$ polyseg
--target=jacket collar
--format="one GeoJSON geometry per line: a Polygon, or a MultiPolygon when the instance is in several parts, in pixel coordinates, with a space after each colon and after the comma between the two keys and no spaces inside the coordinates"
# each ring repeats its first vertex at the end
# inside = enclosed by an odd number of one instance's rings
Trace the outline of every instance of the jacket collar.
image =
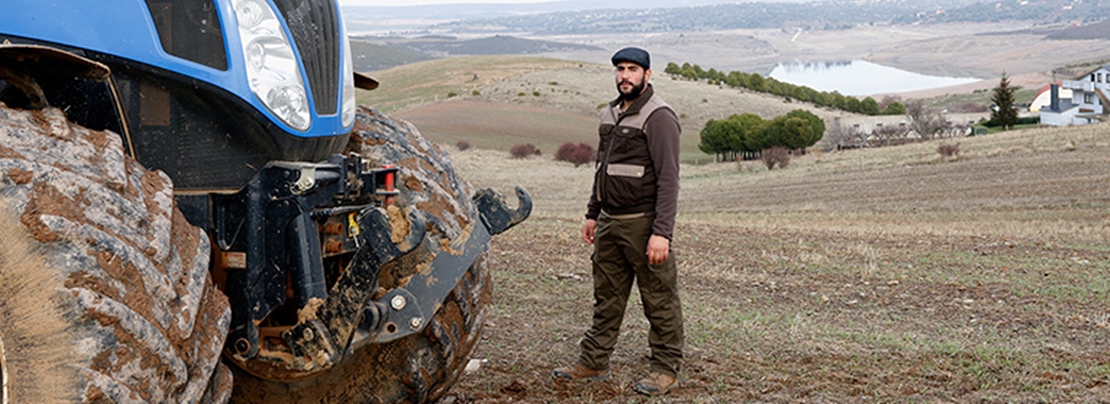
{"type": "MultiPolygon", "coordinates": [[[[620,117],[637,114],[642,108],[653,96],[654,91],[652,84],[648,83],[643,93],[630,105],[628,109],[620,113],[620,117]]],[[[622,100],[619,97],[610,103],[610,108],[618,108],[622,100]]]]}

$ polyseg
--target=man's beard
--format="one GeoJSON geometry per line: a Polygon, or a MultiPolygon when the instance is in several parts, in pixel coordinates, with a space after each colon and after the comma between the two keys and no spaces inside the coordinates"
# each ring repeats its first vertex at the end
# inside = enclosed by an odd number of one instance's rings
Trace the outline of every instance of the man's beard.
{"type": "Polygon", "coordinates": [[[633,85],[630,92],[626,93],[621,90],[621,84],[626,83],[633,84],[629,81],[625,81],[617,83],[617,87],[619,95],[619,99],[622,101],[632,101],[637,99],[644,91],[645,84],[646,83],[642,82],[638,85],[633,85]]]}

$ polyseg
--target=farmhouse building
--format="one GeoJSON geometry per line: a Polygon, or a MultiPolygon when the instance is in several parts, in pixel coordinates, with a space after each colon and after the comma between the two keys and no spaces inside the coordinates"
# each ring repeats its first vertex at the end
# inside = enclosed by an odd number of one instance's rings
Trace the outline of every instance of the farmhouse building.
{"type": "Polygon", "coordinates": [[[1041,123],[1045,125],[1062,126],[1087,124],[1106,119],[1110,110],[1110,99],[1107,98],[1110,93],[1110,66],[1103,66],[1075,80],[1063,80],[1059,86],[1052,84],[1049,105],[1040,109],[1041,123]],[[1071,99],[1060,97],[1060,89],[1069,90],[1073,93],[1071,99]]]}
{"type": "MultiPolygon", "coordinates": [[[[1051,90],[1052,84],[1046,84],[1038,90],[1037,94],[1029,106],[1029,112],[1035,113],[1039,113],[1042,109],[1046,109],[1051,103],[1051,90]]],[[[1056,84],[1058,90],[1057,95],[1059,99],[1065,99],[1069,100],[1073,97],[1072,90],[1060,87],[1061,82],[1057,81],[1056,84]]]]}

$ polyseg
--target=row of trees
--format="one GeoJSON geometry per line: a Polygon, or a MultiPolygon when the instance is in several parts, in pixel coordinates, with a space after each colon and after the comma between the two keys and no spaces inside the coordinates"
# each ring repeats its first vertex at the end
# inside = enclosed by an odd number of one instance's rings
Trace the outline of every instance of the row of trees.
{"type": "Polygon", "coordinates": [[[765,120],[759,116],[751,113],[735,114],[724,120],[709,120],[701,130],[699,148],[702,152],[715,155],[718,160],[735,160],[738,156],[751,155],[773,147],[782,147],[788,149],[802,149],[815,145],[822,137],[825,131],[825,125],[822,119],[809,111],[798,109],[773,119],[765,120]]]}
{"type": "Polygon", "coordinates": [[[702,69],[699,65],[692,65],[685,63],[681,66],[671,61],[665,69],[665,73],[693,80],[707,80],[710,84],[725,85],[735,88],[744,88],[754,91],[763,92],[811,103],[824,107],[834,108],[850,112],[871,115],[901,115],[906,113],[905,107],[902,103],[895,101],[882,105],[870,96],[861,100],[855,97],[843,95],[836,91],[830,92],[819,91],[806,86],[801,86],[783,82],[769,77],[764,77],[757,73],[749,73],[734,71],[727,73],[721,72],[711,67],[708,71],[702,69]]]}

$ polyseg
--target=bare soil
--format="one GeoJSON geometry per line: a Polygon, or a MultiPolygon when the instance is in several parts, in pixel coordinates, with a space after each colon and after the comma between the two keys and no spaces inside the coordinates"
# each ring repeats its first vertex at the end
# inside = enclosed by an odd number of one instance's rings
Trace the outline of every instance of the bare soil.
{"type": "MultiPolygon", "coordinates": [[[[940,141],[888,148],[796,156],[787,169],[770,171],[752,163],[683,166],[680,210],[673,248],[678,258],[687,337],[686,360],[678,387],[656,402],[1110,402],[1110,315],[1106,310],[1110,288],[1110,219],[1105,213],[1109,207],[1110,128],[1101,125],[1058,130],[1038,129],[960,139],[960,157],[946,160],[936,153],[940,141]]],[[[465,374],[446,398],[446,403],[647,402],[630,387],[647,372],[647,326],[634,293],[612,362],[613,378],[599,383],[564,383],[551,380],[551,368],[573,362],[591,315],[590,248],[577,238],[591,170],[543,159],[513,160],[498,152],[473,150],[452,154],[459,171],[478,186],[523,184],[533,191],[537,212],[526,222],[493,241],[494,302],[474,364],[477,369],[465,374]]]]}
{"type": "MultiPolygon", "coordinates": [[[[686,362],[678,387],[659,402],[1110,402],[1110,280],[1110,189],[1104,186],[1110,179],[1110,126],[1100,125],[1065,129],[1036,129],[894,147],[796,156],[786,169],[769,171],[757,162],[708,164],[684,165],[678,225],[673,247],[679,263],[687,335],[686,362]],[[941,143],[956,143],[961,151],[955,159],[942,158],[937,151],[941,143]]],[[[798,33],[776,30],[578,38],[607,50],[547,55],[592,63],[512,62],[513,74],[493,74],[449,88],[459,96],[434,107],[427,101],[388,104],[415,124],[461,139],[483,136],[474,120],[528,134],[529,120],[501,121],[504,111],[526,111],[530,118],[571,113],[582,119],[545,119],[553,143],[580,139],[581,121],[596,119],[596,107],[614,96],[608,56],[620,46],[637,45],[653,50],[654,64],[691,62],[721,70],[761,71],[782,60],[815,61],[863,59],[925,74],[985,77],[977,84],[900,95],[907,98],[925,98],[992,88],[1004,70],[1019,87],[1038,88],[1061,66],[1110,58],[1107,41],[1050,41],[1026,35],[981,35],[1024,28],[1009,23],[906,27],[861,27],[854,30],[798,33]],[[476,102],[513,106],[472,109],[476,102]],[[448,110],[465,107],[471,114],[453,115],[448,110]],[[1076,45],[1090,51],[1062,54],[1076,45]]],[[[472,366],[446,398],[445,402],[646,402],[630,388],[647,370],[647,326],[634,293],[613,359],[613,379],[599,383],[555,383],[550,376],[552,368],[573,362],[591,314],[590,248],[577,238],[590,183],[590,169],[551,161],[549,154],[524,160],[509,159],[506,144],[489,150],[453,151],[452,157],[461,174],[479,187],[527,186],[536,201],[532,219],[493,240],[494,303],[472,366]]],[[[697,135],[705,121],[748,111],[770,118],[796,108],[809,108],[827,121],[873,119],[784,101],[779,98],[659,76],[651,81],[682,116],[684,162],[698,162],[697,135]]],[[[470,57],[464,69],[495,72],[470,57]]],[[[436,63],[447,77],[472,77],[436,63]]]]}

